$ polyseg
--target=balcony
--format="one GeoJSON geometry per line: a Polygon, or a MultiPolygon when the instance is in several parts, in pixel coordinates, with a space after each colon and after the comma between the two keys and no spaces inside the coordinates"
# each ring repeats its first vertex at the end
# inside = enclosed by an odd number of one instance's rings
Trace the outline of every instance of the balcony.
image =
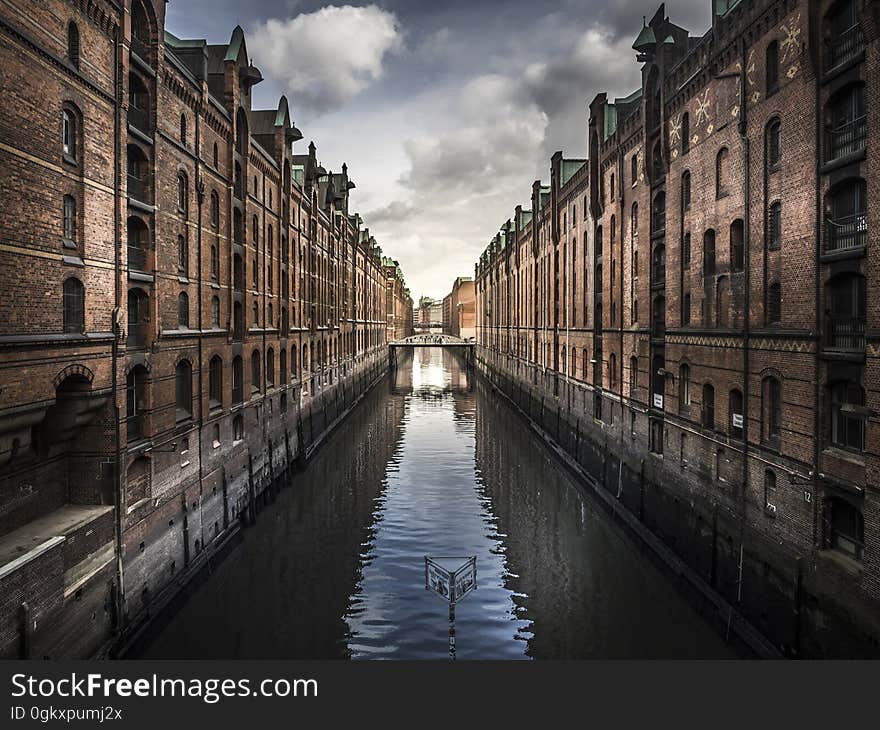
{"type": "Polygon", "coordinates": [[[665,209],[654,212],[652,215],[652,233],[655,234],[665,231],[666,218],[665,209]]]}
{"type": "Polygon", "coordinates": [[[845,250],[864,248],[867,244],[868,236],[868,220],[866,212],[848,216],[835,218],[826,218],[825,224],[825,253],[830,253],[845,250]]]}
{"type": "Polygon", "coordinates": [[[126,343],[126,347],[134,349],[141,349],[147,347],[148,333],[148,323],[144,322],[129,322],[126,343]]]}
{"type": "Polygon", "coordinates": [[[147,252],[141,243],[129,241],[127,251],[128,269],[145,272],[147,271],[147,252]]]}
{"type": "Polygon", "coordinates": [[[826,162],[830,162],[856,153],[865,149],[867,137],[867,116],[863,115],[829,128],[826,133],[826,146],[827,158],[826,162]]]}
{"type": "Polygon", "coordinates": [[[831,315],[826,322],[826,349],[848,352],[864,352],[866,344],[865,332],[866,328],[866,322],[864,317],[846,317],[831,315]]]}
{"type": "Polygon", "coordinates": [[[855,58],[864,51],[864,40],[860,26],[857,24],[846,30],[826,40],[825,69],[826,73],[838,67],[855,58]]]}
{"type": "Polygon", "coordinates": [[[129,174],[127,177],[127,182],[128,196],[145,204],[152,204],[152,199],[149,181],[147,178],[140,178],[129,174]]]}
{"type": "Polygon", "coordinates": [[[152,136],[153,131],[150,114],[148,109],[140,108],[133,106],[129,106],[128,115],[128,120],[129,124],[148,136],[152,136]]]}

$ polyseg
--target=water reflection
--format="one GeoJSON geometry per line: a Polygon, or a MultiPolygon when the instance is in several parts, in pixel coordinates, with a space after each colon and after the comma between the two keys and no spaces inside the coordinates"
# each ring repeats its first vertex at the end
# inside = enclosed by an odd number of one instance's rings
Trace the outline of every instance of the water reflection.
{"type": "Polygon", "coordinates": [[[455,350],[415,349],[403,354],[387,388],[375,389],[271,509],[262,512],[259,522],[146,650],[149,657],[308,658],[407,658],[442,659],[448,656],[448,615],[445,601],[424,589],[424,555],[477,555],[478,588],[456,607],[457,658],[671,657],[726,656],[728,649],[570,480],[508,406],[474,383],[455,350]]]}

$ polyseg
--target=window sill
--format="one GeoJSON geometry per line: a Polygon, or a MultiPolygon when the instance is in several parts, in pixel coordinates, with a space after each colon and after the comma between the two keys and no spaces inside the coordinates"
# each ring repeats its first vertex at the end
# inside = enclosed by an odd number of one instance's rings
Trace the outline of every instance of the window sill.
{"type": "Polygon", "coordinates": [[[67,238],[63,238],[62,241],[63,248],[67,249],[76,250],[77,244],[72,240],[67,238]]]}
{"type": "Polygon", "coordinates": [[[78,166],[78,162],[76,158],[68,153],[62,153],[62,161],[68,165],[76,167],[78,166]]]}

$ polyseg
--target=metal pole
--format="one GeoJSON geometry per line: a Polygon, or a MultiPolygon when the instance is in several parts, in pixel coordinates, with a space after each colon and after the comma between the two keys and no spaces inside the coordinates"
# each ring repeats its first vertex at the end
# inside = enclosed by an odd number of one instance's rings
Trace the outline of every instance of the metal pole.
{"type": "Polygon", "coordinates": [[[456,659],[455,636],[455,602],[450,600],[449,617],[450,624],[449,635],[449,647],[450,659],[454,661],[456,659]]]}

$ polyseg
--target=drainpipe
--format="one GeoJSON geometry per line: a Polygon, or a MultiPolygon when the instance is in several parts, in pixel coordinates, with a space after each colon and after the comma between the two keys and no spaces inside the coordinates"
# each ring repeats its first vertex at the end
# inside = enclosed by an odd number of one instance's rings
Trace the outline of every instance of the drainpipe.
{"type": "Polygon", "coordinates": [[[116,632],[120,631],[122,625],[124,598],[122,543],[123,527],[122,506],[123,502],[122,457],[120,420],[121,416],[118,404],[118,377],[120,318],[120,286],[121,266],[120,208],[121,202],[119,190],[121,184],[120,167],[120,127],[121,123],[120,104],[121,87],[119,26],[113,33],[114,51],[114,90],[115,96],[114,115],[114,307],[112,358],[112,383],[114,418],[115,457],[114,472],[115,477],[114,502],[116,516],[115,525],[116,555],[116,576],[117,586],[114,592],[114,615],[116,632]]]}
{"type": "MultiPolygon", "coordinates": [[[[744,37],[741,41],[741,70],[739,76],[739,97],[740,107],[739,132],[743,147],[743,169],[744,219],[743,223],[744,255],[743,267],[745,272],[744,291],[743,373],[743,455],[741,507],[741,552],[744,548],[744,541],[746,514],[746,505],[749,483],[748,457],[749,453],[749,421],[747,417],[750,400],[750,315],[751,311],[750,280],[750,234],[751,230],[750,177],[751,166],[750,161],[750,141],[747,134],[746,75],[748,46],[744,37]]],[[[742,578],[740,573],[740,592],[742,578]]]]}
{"type": "MultiPolygon", "coordinates": [[[[197,325],[199,330],[198,345],[198,445],[199,471],[199,508],[201,508],[204,470],[203,459],[202,432],[204,428],[203,387],[204,373],[203,350],[203,300],[202,261],[202,217],[205,185],[201,177],[200,152],[200,122],[202,107],[200,102],[196,107],[195,124],[195,185],[197,205],[197,227],[196,231],[197,239],[197,304],[198,310],[197,325]]],[[[203,522],[200,518],[200,545],[204,546],[203,522]]],[[[189,556],[188,538],[185,536],[185,555],[189,556]]],[[[186,500],[184,500],[184,518],[186,521],[186,500]]]]}

